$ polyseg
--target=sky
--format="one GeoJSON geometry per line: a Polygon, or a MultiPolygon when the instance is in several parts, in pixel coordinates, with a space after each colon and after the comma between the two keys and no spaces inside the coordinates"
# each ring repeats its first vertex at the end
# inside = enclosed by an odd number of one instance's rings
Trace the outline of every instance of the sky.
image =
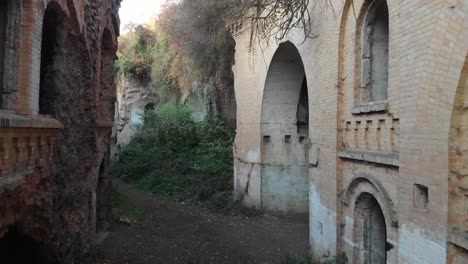
{"type": "Polygon", "coordinates": [[[143,24],[149,21],[154,15],[159,13],[161,5],[167,0],[123,0],[121,6],[119,13],[121,21],[121,29],[123,30],[125,25],[131,23],[139,24],[143,24]]]}

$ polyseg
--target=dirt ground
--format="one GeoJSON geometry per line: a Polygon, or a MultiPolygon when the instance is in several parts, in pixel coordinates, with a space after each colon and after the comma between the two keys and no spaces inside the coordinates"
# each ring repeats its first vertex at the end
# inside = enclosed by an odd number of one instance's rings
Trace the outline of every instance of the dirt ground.
{"type": "Polygon", "coordinates": [[[281,263],[286,256],[306,256],[308,251],[308,226],[307,219],[277,217],[266,215],[251,218],[244,216],[229,216],[199,211],[182,204],[160,199],[121,182],[115,181],[114,186],[121,193],[125,194],[134,204],[145,212],[141,220],[129,226],[119,226],[106,238],[101,246],[103,257],[102,264],[197,264],[250,264],[281,263]]]}

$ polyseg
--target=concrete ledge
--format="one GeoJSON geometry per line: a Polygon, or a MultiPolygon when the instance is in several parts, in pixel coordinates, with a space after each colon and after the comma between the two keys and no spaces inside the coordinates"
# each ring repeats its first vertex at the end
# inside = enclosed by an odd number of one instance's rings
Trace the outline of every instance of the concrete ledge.
{"type": "Polygon", "coordinates": [[[362,161],[380,164],[397,167],[399,167],[399,153],[393,153],[373,151],[366,150],[352,149],[347,149],[338,153],[338,156],[345,159],[349,159],[362,161]]]}
{"type": "Polygon", "coordinates": [[[352,114],[356,115],[363,114],[375,113],[382,112],[386,112],[388,109],[388,103],[387,101],[383,101],[381,102],[377,102],[362,104],[353,108],[352,113],[352,114]]]}
{"type": "Polygon", "coordinates": [[[63,124],[57,120],[46,116],[26,116],[4,112],[0,112],[0,128],[43,128],[60,129],[64,128],[63,124]]]}

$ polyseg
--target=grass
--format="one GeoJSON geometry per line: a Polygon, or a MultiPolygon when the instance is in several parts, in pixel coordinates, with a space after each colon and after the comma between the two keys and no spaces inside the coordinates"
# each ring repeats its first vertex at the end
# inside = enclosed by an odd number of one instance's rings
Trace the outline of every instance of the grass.
{"type": "Polygon", "coordinates": [[[114,220],[114,223],[120,223],[120,219],[127,218],[132,222],[136,221],[141,220],[144,215],[143,210],[139,208],[125,195],[114,189],[112,193],[112,199],[113,207],[112,211],[114,220]]]}

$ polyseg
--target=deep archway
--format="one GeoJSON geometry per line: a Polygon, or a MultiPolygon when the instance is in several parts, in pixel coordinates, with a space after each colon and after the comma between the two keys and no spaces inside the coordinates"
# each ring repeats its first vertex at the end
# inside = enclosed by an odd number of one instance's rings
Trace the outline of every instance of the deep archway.
{"type": "Polygon", "coordinates": [[[58,101],[59,101],[57,89],[54,76],[56,73],[54,62],[58,52],[58,42],[62,21],[62,14],[57,3],[53,2],[48,5],[48,6],[45,12],[43,22],[41,52],[40,88],[39,93],[39,114],[54,115],[55,110],[54,108],[58,101]]]}
{"type": "Polygon", "coordinates": [[[263,209],[285,213],[308,213],[308,135],[309,113],[307,81],[302,60],[297,48],[290,42],[286,42],[279,45],[270,65],[265,84],[262,106],[261,131],[263,139],[262,146],[262,184],[261,188],[263,209]]]}
{"type": "Polygon", "coordinates": [[[51,263],[51,260],[47,258],[47,253],[43,244],[26,235],[22,233],[16,228],[12,227],[7,232],[0,240],[0,258],[3,263],[28,264],[42,264],[51,263]]]}
{"type": "Polygon", "coordinates": [[[353,258],[353,263],[372,264],[385,264],[387,259],[386,241],[387,241],[386,223],[384,214],[378,202],[371,194],[363,193],[358,198],[355,205],[353,234],[356,245],[353,258]]]}

